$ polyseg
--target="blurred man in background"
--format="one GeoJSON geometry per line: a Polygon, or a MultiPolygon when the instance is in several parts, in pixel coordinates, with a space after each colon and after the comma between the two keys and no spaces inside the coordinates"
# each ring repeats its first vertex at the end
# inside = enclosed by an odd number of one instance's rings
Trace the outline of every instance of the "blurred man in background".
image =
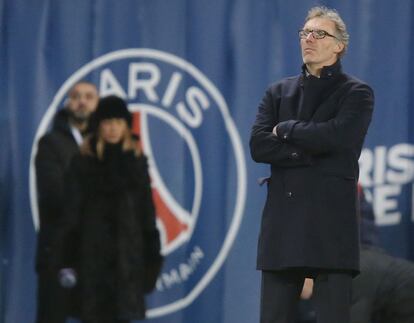
{"type": "Polygon", "coordinates": [[[49,260],[51,255],[54,251],[54,234],[58,220],[62,213],[63,201],[64,174],[67,169],[72,158],[78,151],[88,124],[88,120],[91,114],[96,108],[99,98],[97,88],[93,83],[82,81],[75,84],[68,93],[68,97],[64,108],[58,111],[55,117],[51,131],[42,137],[39,142],[35,161],[37,182],[40,227],[37,238],[36,269],[38,277],[37,306],[37,314],[36,323],[64,323],[68,308],[66,297],[68,292],[59,285],[57,270],[49,260]]]}

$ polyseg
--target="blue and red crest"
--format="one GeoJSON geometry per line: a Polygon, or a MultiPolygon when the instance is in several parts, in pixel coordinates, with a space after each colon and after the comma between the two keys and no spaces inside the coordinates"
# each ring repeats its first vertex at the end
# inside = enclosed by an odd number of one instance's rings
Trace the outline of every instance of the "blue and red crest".
{"type": "MultiPolygon", "coordinates": [[[[179,310],[191,304],[211,281],[223,264],[237,234],[243,213],[246,194],[246,173],[245,158],[239,135],[224,99],[212,82],[196,67],[179,57],[163,52],[150,49],[128,49],[113,52],[95,59],[74,73],[60,88],[39,126],[32,155],[36,153],[37,140],[47,129],[58,107],[62,106],[66,93],[79,80],[88,79],[97,84],[101,96],[113,94],[123,97],[127,101],[129,110],[133,113],[133,131],[140,135],[142,147],[148,158],[152,189],[157,216],[157,223],[162,239],[162,251],[166,260],[163,270],[158,280],[156,289],[148,299],[148,317],[157,317],[179,310]]],[[[37,213],[35,179],[32,161],[31,172],[31,197],[35,226],[37,226],[37,213]]]]}

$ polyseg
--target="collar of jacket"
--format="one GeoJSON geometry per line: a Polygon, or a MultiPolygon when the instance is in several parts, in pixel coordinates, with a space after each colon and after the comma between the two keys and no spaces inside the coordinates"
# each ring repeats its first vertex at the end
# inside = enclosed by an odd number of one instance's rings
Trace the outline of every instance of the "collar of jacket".
{"type": "Polygon", "coordinates": [[[52,129],[56,131],[66,132],[67,133],[71,134],[71,132],[69,122],[69,114],[66,108],[65,108],[58,111],[57,112],[54,118],[53,123],[52,129]]]}
{"type": "MultiPolygon", "coordinates": [[[[338,74],[342,73],[342,70],[341,61],[338,59],[334,64],[329,66],[325,66],[322,68],[320,78],[323,79],[328,79],[338,75],[338,74]]],[[[309,76],[310,74],[307,70],[306,66],[304,63],[302,66],[302,76],[305,77],[309,76]]]]}

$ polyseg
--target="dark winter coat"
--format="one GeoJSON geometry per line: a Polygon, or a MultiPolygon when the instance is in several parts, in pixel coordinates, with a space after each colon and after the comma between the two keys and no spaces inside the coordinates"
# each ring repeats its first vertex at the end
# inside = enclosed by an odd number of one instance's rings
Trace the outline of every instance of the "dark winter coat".
{"type": "Polygon", "coordinates": [[[342,72],[340,62],[323,69],[320,78],[308,75],[304,71],[302,75],[285,79],[271,86],[267,91],[260,105],[256,120],[253,126],[250,141],[251,155],[255,161],[271,165],[271,175],[268,181],[268,194],[262,218],[258,249],[257,268],[263,270],[279,270],[293,268],[304,268],[334,270],[348,270],[355,274],[359,271],[359,258],[357,184],[359,174],[358,161],[373,109],[373,92],[370,87],[358,80],[342,72]],[[277,137],[271,130],[277,125],[277,137]]]}
{"type": "Polygon", "coordinates": [[[145,317],[144,293],[152,289],[161,263],[159,234],[155,222],[155,214],[147,168],[147,162],[144,156],[136,157],[133,151],[122,151],[120,145],[106,145],[103,160],[99,160],[94,153],[75,155],[67,176],[65,218],[57,238],[61,242],[63,259],[59,266],[75,268],[78,275],[78,283],[75,289],[75,298],[78,302],[75,307],[75,315],[85,320],[118,319],[141,319],[145,317]],[[153,268],[157,268],[150,279],[147,278],[153,268]]]}
{"type": "Polygon", "coordinates": [[[38,202],[40,226],[38,234],[36,261],[36,266],[37,270],[50,266],[50,256],[55,244],[53,236],[59,218],[62,212],[64,199],[63,187],[64,185],[64,175],[73,156],[79,152],[79,147],[74,138],[70,129],[67,110],[61,110],[56,114],[51,131],[45,135],[39,140],[38,149],[35,160],[38,202]]]}

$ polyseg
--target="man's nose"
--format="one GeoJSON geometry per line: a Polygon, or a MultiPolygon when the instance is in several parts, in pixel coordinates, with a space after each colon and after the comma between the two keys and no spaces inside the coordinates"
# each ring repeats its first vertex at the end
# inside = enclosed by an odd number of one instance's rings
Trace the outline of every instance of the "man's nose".
{"type": "Polygon", "coordinates": [[[306,37],[306,41],[314,41],[315,39],[313,35],[313,32],[310,32],[306,37]]]}
{"type": "Polygon", "coordinates": [[[79,100],[79,104],[83,106],[85,106],[87,101],[86,97],[80,97],[79,100]]]}

